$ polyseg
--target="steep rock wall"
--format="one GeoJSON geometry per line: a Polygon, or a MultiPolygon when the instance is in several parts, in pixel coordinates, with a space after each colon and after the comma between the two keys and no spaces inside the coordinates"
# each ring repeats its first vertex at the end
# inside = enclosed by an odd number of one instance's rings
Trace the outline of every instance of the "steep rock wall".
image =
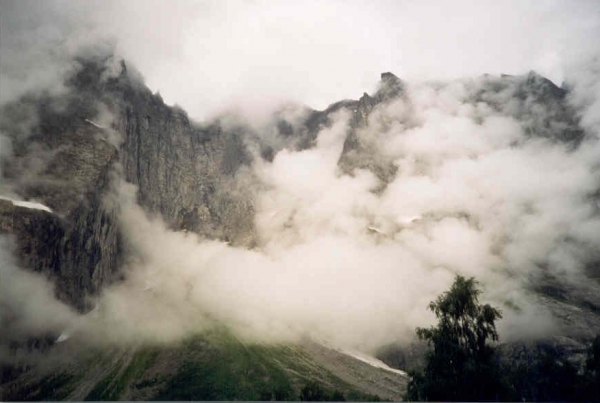
{"type": "Polygon", "coordinates": [[[160,216],[172,229],[193,231],[201,235],[248,246],[253,244],[253,209],[250,199],[234,186],[233,177],[240,167],[249,164],[250,158],[240,137],[215,125],[203,127],[193,124],[182,110],[165,105],[159,95],[153,95],[133,72],[128,72],[124,62],[120,63],[116,73],[108,73],[114,61],[110,58],[78,60],[79,68],[66,82],[67,92],[59,96],[45,94],[29,95],[3,108],[1,130],[11,138],[14,150],[13,156],[5,163],[3,180],[17,197],[41,201],[52,209],[53,213],[4,206],[0,222],[1,232],[16,237],[18,254],[24,267],[41,272],[56,280],[58,296],[83,311],[91,308],[86,296],[95,294],[106,284],[116,278],[122,261],[123,243],[118,224],[119,204],[108,201],[115,178],[119,176],[138,187],[138,201],[149,214],[160,216]]]}

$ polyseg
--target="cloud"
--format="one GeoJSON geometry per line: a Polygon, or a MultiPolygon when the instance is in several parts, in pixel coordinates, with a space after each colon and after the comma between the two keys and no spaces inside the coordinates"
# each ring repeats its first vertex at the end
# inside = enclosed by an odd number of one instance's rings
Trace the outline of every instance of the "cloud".
{"type": "MultiPolygon", "coordinates": [[[[342,173],[338,165],[348,130],[349,112],[342,111],[333,117],[333,124],[320,132],[313,148],[298,151],[282,148],[271,162],[255,159],[254,169],[256,214],[259,246],[251,251],[214,241],[202,241],[193,234],[170,232],[160,220],[150,219],[134,201],[135,188],[122,184],[117,194],[123,209],[122,220],[130,254],[125,282],[106,289],[98,303],[99,309],[85,320],[84,330],[103,340],[169,342],[218,322],[232,327],[238,334],[269,341],[283,341],[306,335],[344,347],[371,350],[390,342],[411,340],[415,327],[430,324],[432,319],[425,306],[448,287],[456,274],[476,277],[485,289],[484,298],[502,309],[505,317],[500,325],[503,338],[540,337],[563,330],[543,301],[530,290],[550,275],[568,289],[577,287],[585,278],[586,265],[598,259],[600,215],[590,195],[598,190],[598,164],[592,155],[597,139],[591,131],[578,148],[545,137],[533,136],[524,129],[528,124],[506,113],[507,108],[495,109],[472,100],[474,94],[480,94],[481,79],[443,83],[408,85],[408,97],[378,106],[358,135],[361,141],[367,139],[383,157],[392,158],[399,170],[383,190],[373,172],[357,169],[351,175],[342,173]]],[[[508,103],[522,78],[514,78],[502,98],[508,103]]],[[[534,113],[544,114],[543,109],[528,105],[534,113]]]]}
{"type": "Polygon", "coordinates": [[[14,244],[7,235],[0,235],[0,272],[2,280],[0,285],[0,324],[3,330],[2,339],[3,343],[11,341],[23,341],[24,338],[33,336],[44,337],[50,334],[59,332],[63,329],[77,317],[73,309],[55,299],[53,289],[50,282],[40,274],[21,269],[13,257],[14,244]]]}
{"type": "Polygon", "coordinates": [[[13,77],[3,83],[3,95],[41,83],[52,85],[68,65],[65,54],[84,43],[95,43],[100,38],[111,38],[120,54],[143,71],[152,91],[159,90],[168,104],[178,103],[196,119],[202,119],[234,104],[251,115],[266,108],[273,109],[282,100],[292,100],[322,109],[333,100],[352,98],[373,86],[380,71],[391,71],[408,80],[451,79],[485,74],[522,74],[532,69],[560,84],[565,77],[572,61],[594,52],[593,44],[600,31],[600,11],[594,1],[579,1],[576,8],[566,1],[537,2],[533,1],[497,2],[491,1],[441,3],[433,0],[415,3],[391,1],[360,2],[228,1],[179,1],[170,5],[159,1],[36,1],[3,1],[2,42],[2,71],[11,70],[13,77]],[[18,84],[19,80],[28,82],[25,86],[18,84]]]}
{"type": "MultiPolygon", "coordinates": [[[[396,340],[410,340],[415,327],[432,323],[426,304],[449,287],[455,274],[477,277],[484,285],[486,299],[502,306],[506,317],[502,336],[541,336],[558,327],[545,307],[531,295],[530,287],[549,274],[571,287],[585,280],[585,266],[598,259],[600,222],[597,200],[599,166],[598,57],[586,46],[573,61],[565,59],[574,44],[585,43],[598,31],[599,13],[592,2],[581,2],[580,8],[561,3],[418,3],[356,3],[176,2],[54,2],[2,3],[2,85],[8,82],[7,100],[31,90],[63,91],[60,78],[74,67],[69,59],[88,44],[112,35],[117,41],[103,41],[140,68],[152,89],[159,89],[167,101],[179,103],[199,119],[235,105],[245,115],[263,114],[253,121],[263,141],[280,141],[268,132],[271,110],[289,98],[322,108],[326,102],[359,94],[381,70],[394,70],[416,82],[408,85],[407,97],[377,107],[357,134],[359,143],[368,144],[375,157],[391,162],[399,169],[385,184],[366,168],[345,174],[337,167],[348,131],[349,115],[343,112],[333,117],[333,124],[320,132],[313,148],[302,150],[280,147],[271,162],[256,158],[250,175],[239,175],[255,187],[256,221],[260,244],[252,251],[168,230],[159,219],[150,219],[135,202],[135,188],[116,182],[115,200],[122,205],[121,223],[127,242],[126,280],[104,290],[93,312],[76,317],[51,298],[51,289],[37,277],[9,265],[15,284],[31,284],[39,298],[23,305],[23,329],[79,334],[98,342],[171,342],[220,321],[244,335],[270,340],[289,340],[305,333],[347,347],[369,350],[396,340]],[[523,73],[533,68],[575,88],[568,99],[577,110],[586,133],[578,147],[531,133],[531,123],[548,122],[551,135],[561,134],[565,123],[531,99],[517,98],[518,84],[527,78],[503,79],[492,77],[448,79],[485,73],[523,73]],[[50,324],[47,309],[61,313],[50,324]],[[491,91],[490,87],[508,82],[503,91],[491,91]],[[29,66],[23,75],[18,66],[29,66]]],[[[8,142],[0,135],[0,156],[8,158],[8,142]]],[[[14,307],[19,295],[7,294],[6,303],[14,307]]]]}

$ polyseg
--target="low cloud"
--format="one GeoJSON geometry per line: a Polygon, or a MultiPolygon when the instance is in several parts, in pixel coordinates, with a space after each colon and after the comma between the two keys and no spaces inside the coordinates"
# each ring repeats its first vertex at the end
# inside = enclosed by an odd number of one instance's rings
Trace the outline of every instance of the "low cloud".
{"type": "MultiPolygon", "coordinates": [[[[66,61],[110,30],[121,42],[104,42],[108,49],[119,49],[143,70],[165,52],[168,60],[148,70],[150,86],[166,85],[168,97],[191,109],[195,118],[233,107],[245,114],[258,138],[278,150],[271,162],[255,158],[250,172],[238,173],[243,188],[251,182],[255,206],[259,245],[253,251],[171,230],[157,218],[150,218],[136,202],[136,188],[116,180],[113,198],[121,207],[120,225],[127,241],[125,280],[104,290],[96,301],[96,309],[85,315],[79,315],[52,298],[52,289],[42,277],[17,268],[6,239],[2,238],[2,324],[10,324],[16,335],[49,333],[104,343],[170,342],[220,322],[230,326],[241,335],[267,341],[288,341],[307,334],[340,346],[368,350],[395,341],[412,339],[415,326],[426,326],[433,321],[426,304],[448,288],[456,274],[474,276],[482,283],[485,299],[501,307],[505,317],[501,323],[502,338],[543,336],[561,327],[531,289],[542,277],[554,277],[568,288],[586,281],[585,266],[600,259],[600,205],[598,204],[600,140],[598,57],[589,49],[569,65],[555,60],[552,47],[523,61],[514,56],[535,45],[556,25],[549,17],[564,7],[552,3],[549,12],[526,6],[527,15],[543,15],[546,22],[540,32],[511,50],[502,66],[508,73],[541,66],[573,89],[567,101],[576,111],[584,132],[576,142],[555,139],[569,132],[571,124],[531,98],[518,96],[519,86],[526,78],[485,77],[407,84],[406,97],[379,105],[355,135],[375,160],[392,163],[397,171],[385,182],[369,169],[354,169],[349,173],[338,168],[350,122],[350,110],[332,116],[332,124],[320,131],[312,149],[287,148],[272,127],[270,110],[279,108],[283,99],[294,98],[319,106],[322,97],[329,100],[351,95],[365,75],[388,68],[361,64],[370,57],[349,54],[337,45],[345,41],[346,26],[325,32],[329,46],[316,49],[322,60],[313,56],[310,43],[303,45],[304,52],[276,54],[278,34],[266,35],[284,26],[287,12],[299,6],[276,7],[268,13],[261,2],[242,5],[227,3],[226,6],[185,3],[176,7],[173,19],[183,19],[175,35],[158,38],[157,48],[135,46],[148,30],[147,21],[161,23],[164,4],[127,3],[122,17],[113,19],[116,6],[110,1],[105,11],[99,12],[98,4],[78,5],[68,12],[61,1],[49,7],[48,15],[60,14],[56,35],[47,32],[48,25],[43,5],[27,20],[6,24],[2,18],[2,104],[32,90],[59,94],[67,90],[60,83],[66,73],[78,67],[66,61]],[[232,46],[213,40],[187,16],[220,15],[230,25],[241,20],[232,16],[232,5],[259,17],[231,35],[232,46]],[[107,27],[84,37],[71,36],[88,23],[96,27],[105,19],[107,27]],[[206,61],[205,75],[211,80],[196,80],[199,75],[198,61],[206,61]],[[17,67],[24,65],[47,73],[22,74],[17,67]],[[171,81],[184,70],[185,97],[180,84],[171,81]],[[238,66],[232,54],[253,53],[238,66]],[[135,18],[136,24],[122,24],[137,12],[153,17],[135,18]],[[58,43],[59,54],[48,53],[48,48],[58,43]],[[185,38],[183,49],[170,47],[185,38]],[[68,32],[73,41],[59,44],[68,32]],[[202,35],[200,50],[197,52],[195,39],[202,35]],[[324,81],[317,81],[318,71],[324,70],[324,81]],[[327,48],[340,60],[332,63],[327,48]],[[255,66],[247,75],[240,66],[255,66]],[[29,32],[20,40],[13,34],[29,32]],[[38,49],[34,38],[44,39],[38,49]]],[[[472,67],[462,69],[466,58],[450,58],[448,77],[482,73],[492,65],[480,57],[472,67]]],[[[580,41],[597,30],[597,13],[590,13],[586,29],[578,30],[561,44],[580,41]]],[[[389,42],[366,49],[380,63],[376,56],[404,47],[389,42]]],[[[0,132],[0,164],[12,157],[10,140],[0,132]]],[[[421,62],[428,70],[439,58],[426,57],[406,68],[416,77],[421,62]]],[[[18,3],[2,4],[2,15],[20,15],[18,3]],[[4,13],[7,7],[18,7],[17,13],[4,13]]],[[[208,24],[218,37],[226,36],[216,17],[208,24]]],[[[282,111],[298,118],[306,111],[301,106],[282,111]]],[[[407,44],[407,56],[430,47],[407,44]]],[[[334,7],[317,7],[321,15],[339,14],[334,7]]],[[[580,14],[569,12],[566,27],[573,27],[580,14]]],[[[109,126],[110,120],[90,117],[92,125],[109,126]]],[[[493,36],[494,49],[505,51],[504,41],[493,36]]],[[[383,26],[380,39],[397,28],[383,26]]],[[[364,7],[354,4],[350,9],[356,17],[364,7]]],[[[415,12],[428,16],[432,4],[415,12]]],[[[12,137],[28,136],[28,126],[12,137]]],[[[377,20],[379,13],[367,13],[368,20],[377,20]]],[[[297,39],[297,30],[281,33],[297,39]]],[[[460,38],[480,39],[461,31],[460,38]]],[[[529,32],[514,18],[519,32],[529,32]]],[[[244,117],[230,124],[244,125],[244,117]]]]}
{"type": "Polygon", "coordinates": [[[22,269],[14,258],[14,241],[6,235],[0,235],[0,282],[0,325],[3,329],[2,342],[13,341],[22,341],[25,336],[46,336],[50,334],[59,334],[62,330],[76,319],[77,315],[72,308],[56,299],[52,285],[43,275],[22,269]]]}
{"type": "Polygon", "coordinates": [[[474,82],[408,86],[408,97],[378,107],[358,136],[376,145],[382,158],[392,158],[399,171],[381,192],[379,179],[370,171],[357,169],[349,176],[337,167],[348,129],[349,113],[343,111],[334,116],[332,125],[320,132],[313,148],[297,151],[282,149],[270,163],[256,158],[252,177],[258,180],[255,204],[259,246],[251,251],[200,239],[193,234],[169,231],[159,219],[150,219],[135,202],[135,188],[122,183],[116,195],[122,207],[122,223],[130,253],[125,282],[106,289],[98,301],[98,309],[84,319],[81,332],[91,331],[98,340],[168,342],[217,323],[225,323],[241,335],[268,341],[289,341],[305,334],[344,347],[372,350],[386,343],[411,340],[415,326],[426,326],[434,319],[426,310],[427,303],[449,287],[455,275],[474,276],[482,283],[485,299],[502,308],[505,317],[500,324],[503,338],[540,337],[562,330],[546,306],[531,289],[539,280],[552,275],[568,288],[585,280],[585,265],[598,259],[600,216],[592,195],[598,188],[598,166],[589,149],[596,149],[597,135],[591,131],[576,150],[564,142],[528,135],[521,120],[482,104],[469,102],[474,82]]]}

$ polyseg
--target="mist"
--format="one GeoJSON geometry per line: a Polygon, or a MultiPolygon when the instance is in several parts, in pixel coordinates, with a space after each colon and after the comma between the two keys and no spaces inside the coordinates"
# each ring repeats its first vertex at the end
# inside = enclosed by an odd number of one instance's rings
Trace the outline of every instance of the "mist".
{"type": "Polygon", "coordinates": [[[409,81],[471,77],[483,74],[524,74],[533,69],[559,85],[567,76],[573,62],[597,52],[594,45],[600,31],[600,13],[596,1],[506,1],[457,1],[450,4],[436,1],[402,2],[384,0],[366,3],[357,1],[345,2],[244,1],[179,1],[173,4],[153,0],[105,1],[3,1],[0,47],[3,76],[2,102],[15,93],[43,86],[58,89],[60,78],[72,65],[72,55],[81,47],[102,42],[115,47],[116,52],[144,73],[147,85],[154,91],[159,91],[167,103],[180,105],[195,119],[202,120],[233,106],[251,115],[277,107],[279,102],[289,99],[321,110],[336,100],[353,97],[375,87],[375,79],[382,71],[390,71],[409,81]]]}
{"type": "Polygon", "coordinates": [[[415,326],[427,326],[434,319],[426,310],[427,303],[449,287],[455,275],[474,276],[482,283],[485,300],[502,308],[501,335],[504,339],[539,337],[564,331],[531,288],[542,276],[549,274],[572,286],[585,282],[585,264],[598,259],[600,220],[597,203],[591,197],[598,187],[598,136],[590,131],[576,150],[564,142],[527,136],[523,122],[479,103],[468,103],[470,92],[481,88],[477,79],[443,85],[408,85],[408,97],[381,106],[372,113],[368,126],[359,133],[362,140],[374,143],[382,158],[391,158],[400,170],[382,191],[380,180],[368,170],[354,170],[353,175],[343,174],[338,167],[349,122],[349,113],[340,112],[331,126],[321,131],[313,148],[299,151],[284,148],[269,162],[257,158],[250,172],[238,172],[240,182],[256,181],[256,224],[260,240],[257,248],[249,250],[198,238],[195,234],[171,231],[157,218],[150,218],[135,202],[136,189],[125,183],[117,184],[113,196],[122,207],[121,222],[130,250],[125,281],[105,290],[97,301],[97,308],[67,329],[101,343],[170,342],[218,324],[227,324],[240,336],[267,342],[293,341],[306,335],[342,347],[371,351],[387,343],[412,340],[415,326]]]}
{"type": "Polygon", "coordinates": [[[0,324],[2,324],[4,341],[16,339],[25,335],[37,335],[51,333],[59,333],[78,316],[72,309],[55,298],[51,283],[41,275],[21,269],[13,256],[14,245],[7,236],[3,235],[0,238],[0,272],[2,279],[0,286],[1,297],[0,324]]]}
{"type": "MultiPolygon", "coordinates": [[[[271,111],[290,101],[322,108],[334,100],[350,98],[375,87],[374,76],[390,69],[406,80],[406,96],[378,105],[370,114],[368,124],[357,131],[358,141],[372,152],[374,160],[390,162],[398,171],[386,182],[365,168],[344,172],[339,165],[350,123],[349,111],[338,112],[330,126],[321,129],[311,149],[280,148],[271,162],[255,156],[250,167],[237,173],[233,182],[253,195],[258,245],[247,249],[169,229],[158,217],[150,216],[136,203],[136,188],[120,179],[117,167],[110,201],[118,204],[127,253],[123,280],[103,290],[90,313],[81,316],[53,298],[49,282],[16,266],[9,241],[2,239],[2,304],[19,314],[15,334],[53,334],[102,344],[169,343],[222,323],[242,337],[265,342],[289,342],[307,336],[338,346],[371,352],[386,343],[412,341],[415,327],[434,323],[426,305],[450,286],[456,274],[476,277],[482,284],[484,300],[502,308],[504,319],[498,323],[503,340],[559,334],[564,330],[539,296],[530,290],[543,275],[577,287],[586,282],[586,266],[600,258],[600,205],[596,196],[600,185],[600,67],[597,51],[586,44],[599,32],[600,12],[593,2],[568,3],[461,3],[453,7],[447,33],[440,30],[447,6],[425,2],[418,6],[383,2],[372,8],[360,3],[303,6],[284,2],[272,7],[262,2],[178,2],[172,6],[157,2],[28,3],[36,13],[24,13],[25,5],[2,2],[2,104],[31,91],[63,92],[62,79],[75,67],[66,61],[98,40],[141,69],[151,90],[159,90],[167,102],[178,103],[198,120],[236,109],[266,139],[271,111]],[[529,125],[548,120],[551,134],[565,129],[552,113],[516,97],[518,78],[501,93],[486,90],[487,84],[501,81],[498,76],[478,77],[485,72],[523,74],[532,69],[570,88],[568,103],[576,110],[584,134],[579,144],[529,134],[529,125]],[[24,40],[26,52],[14,53],[24,40]],[[370,27],[366,36],[356,25],[370,27]],[[27,16],[7,23],[11,15],[27,16]],[[25,75],[17,68],[31,66],[25,75]]],[[[10,141],[0,133],[0,159],[11,157],[10,141]]],[[[1,316],[2,327],[13,319],[1,316]]]]}

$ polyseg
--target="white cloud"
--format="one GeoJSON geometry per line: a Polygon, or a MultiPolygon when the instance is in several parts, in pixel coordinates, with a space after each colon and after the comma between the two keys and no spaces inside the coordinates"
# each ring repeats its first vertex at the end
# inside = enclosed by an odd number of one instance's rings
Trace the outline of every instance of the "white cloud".
{"type": "Polygon", "coordinates": [[[315,108],[324,108],[329,103],[342,98],[352,98],[375,85],[379,72],[394,71],[398,76],[411,80],[453,78],[491,73],[522,74],[533,68],[559,84],[566,76],[569,64],[594,51],[592,44],[600,32],[600,10],[594,1],[566,2],[509,1],[407,2],[387,1],[363,2],[229,1],[217,2],[184,0],[175,2],[129,0],[76,2],[63,0],[50,2],[3,2],[3,25],[3,59],[16,58],[31,67],[39,59],[44,68],[27,75],[50,83],[61,68],[57,45],[62,40],[70,47],[105,36],[113,36],[117,41],[118,51],[145,73],[150,88],[160,91],[167,102],[181,104],[194,118],[201,119],[235,103],[252,114],[286,99],[303,102],[315,108]],[[37,50],[17,58],[23,47],[37,50]],[[19,46],[14,48],[13,37],[18,37],[19,46]]]}
{"type": "MultiPolygon", "coordinates": [[[[399,167],[398,174],[381,194],[372,193],[379,181],[370,171],[358,170],[353,176],[342,175],[336,166],[343,146],[348,116],[340,113],[333,126],[320,132],[315,148],[303,151],[281,150],[270,163],[257,161],[252,168],[263,190],[256,200],[260,247],[251,251],[168,231],[162,223],[147,218],[126,186],[121,189],[122,222],[132,253],[125,282],[106,289],[94,314],[81,319],[80,331],[107,341],[174,340],[216,320],[232,324],[239,331],[263,337],[289,337],[306,332],[332,340],[338,344],[366,349],[411,336],[415,326],[427,325],[431,318],[425,311],[428,302],[449,286],[455,273],[478,277],[486,288],[486,297],[500,305],[508,300],[522,311],[506,310],[509,334],[545,332],[552,323],[525,289],[543,265],[566,282],[580,280],[586,263],[598,255],[600,218],[589,196],[598,189],[598,60],[588,43],[598,31],[600,13],[593,2],[542,2],[377,2],[185,2],[111,1],[79,3],[60,1],[52,3],[2,3],[2,15],[23,16],[7,26],[2,18],[2,84],[11,83],[8,99],[28,89],[51,86],[69,69],[68,58],[77,47],[109,34],[116,36],[118,50],[145,74],[149,85],[199,118],[235,104],[248,114],[263,113],[289,97],[320,108],[343,97],[353,97],[371,85],[380,71],[390,70],[409,80],[444,79],[488,73],[523,73],[533,68],[559,82],[566,76],[576,85],[571,101],[579,107],[588,136],[576,151],[545,139],[529,139],[521,122],[484,103],[467,102],[484,79],[409,85],[409,101],[398,101],[374,111],[369,126],[358,135],[399,167]],[[60,52],[48,53],[64,32],[70,38],[60,52]],[[25,77],[18,73],[19,65],[29,66],[25,77]],[[25,13],[29,7],[40,13],[25,13]]],[[[512,87],[493,99],[509,112],[521,107],[510,100],[512,87]]]]}

